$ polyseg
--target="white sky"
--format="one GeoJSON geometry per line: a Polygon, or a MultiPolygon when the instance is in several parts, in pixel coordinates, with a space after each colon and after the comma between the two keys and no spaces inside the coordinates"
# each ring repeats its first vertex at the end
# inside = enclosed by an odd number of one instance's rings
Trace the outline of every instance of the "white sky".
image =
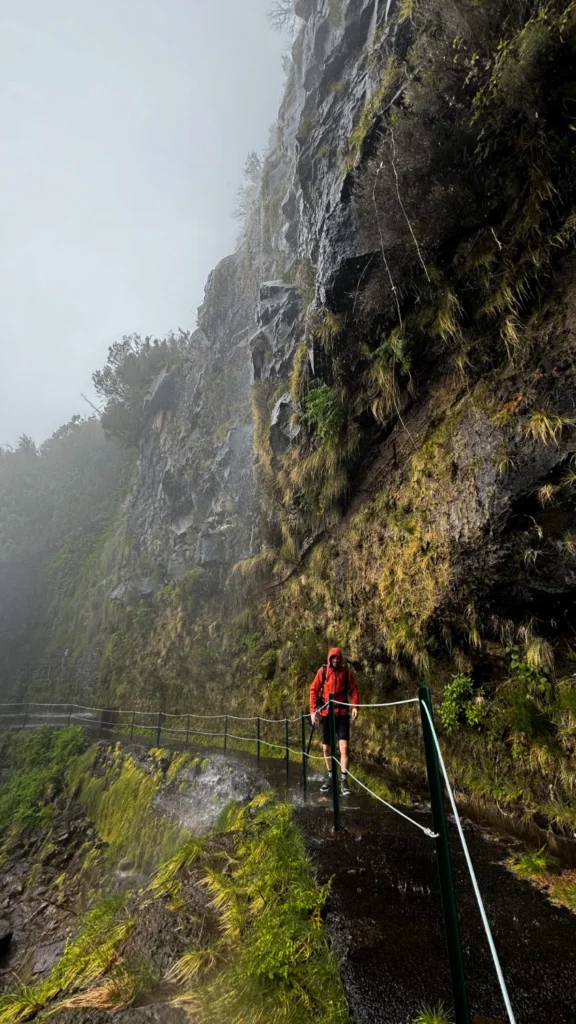
{"type": "Polygon", "coordinates": [[[40,441],[74,414],[90,412],[79,392],[91,393],[90,373],[105,363],[108,345],[125,333],[163,334],[172,329],[193,327],[208,273],[234,246],[239,225],[230,217],[248,150],[264,148],[279,105],[282,79],[281,52],[287,41],[271,31],[266,18],[269,0],[0,0],[0,444],[13,441],[24,431],[40,441]]]}

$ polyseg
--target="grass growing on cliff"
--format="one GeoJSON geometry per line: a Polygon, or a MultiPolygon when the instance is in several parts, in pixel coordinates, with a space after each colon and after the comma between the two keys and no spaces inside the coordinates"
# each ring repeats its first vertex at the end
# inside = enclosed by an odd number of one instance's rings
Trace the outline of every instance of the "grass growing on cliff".
{"type": "Polygon", "coordinates": [[[111,758],[102,776],[89,776],[79,785],[78,796],[96,827],[100,836],[108,843],[107,858],[115,864],[126,858],[133,862],[138,868],[147,869],[160,862],[173,853],[182,842],[186,834],[180,826],[160,816],[154,815],[152,808],[162,780],[162,773],[158,771],[148,774],[136,765],[131,756],[124,757],[118,749],[115,757],[111,758]]]}
{"type": "Polygon", "coordinates": [[[26,733],[7,733],[1,740],[1,755],[3,763],[9,767],[9,778],[0,790],[0,839],[13,837],[23,832],[29,832],[50,822],[53,816],[52,797],[63,785],[67,772],[85,746],[86,740],[82,728],[69,727],[59,731],[51,730],[47,725],[26,733]]]}
{"type": "MultiPolygon", "coordinates": [[[[60,960],[52,969],[48,978],[37,985],[19,983],[14,990],[0,997],[0,1024],[18,1024],[41,1010],[57,996],[73,991],[92,983],[112,968],[119,958],[119,951],[128,938],[134,926],[134,922],[125,911],[127,896],[123,894],[102,900],[82,918],[78,935],[69,941],[60,960]]],[[[56,1009],[62,1009],[66,1004],[61,1002],[56,1009]]]]}
{"type": "Polygon", "coordinates": [[[313,1019],[324,1024],[346,1024],[348,1014],[336,961],[328,948],[320,915],[330,887],[317,885],[301,837],[291,822],[292,809],[284,804],[261,808],[258,797],[249,807],[231,809],[226,825],[227,831],[238,834],[237,845],[227,873],[211,869],[205,879],[220,921],[220,936],[203,948],[192,950],[174,966],[171,977],[193,983],[193,987],[176,1002],[189,1007],[203,1024],[221,1024],[234,1018],[252,1024],[268,1019],[284,1024],[305,1024],[313,1019]]]}

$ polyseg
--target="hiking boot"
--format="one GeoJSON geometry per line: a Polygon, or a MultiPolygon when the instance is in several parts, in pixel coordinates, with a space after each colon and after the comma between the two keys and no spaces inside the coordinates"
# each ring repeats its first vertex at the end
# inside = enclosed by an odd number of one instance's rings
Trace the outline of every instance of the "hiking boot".
{"type": "Polygon", "coordinates": [[[320,792],[327,792],[331,791],[332,787],[332,779],[330,774],[325,780],[320,787],[320,792]]]}
{"type": "Polygon", "coordinates": [[[347,796],[351,794],[351,790],[348,784],[347,778],[344,776],[342,779],[341,787],[341,791],[342,795],[347,796]]]}

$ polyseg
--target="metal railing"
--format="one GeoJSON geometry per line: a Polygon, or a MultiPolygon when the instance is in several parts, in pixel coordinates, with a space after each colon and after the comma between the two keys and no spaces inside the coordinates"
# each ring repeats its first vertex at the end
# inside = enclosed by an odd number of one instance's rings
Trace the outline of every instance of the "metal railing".
{"type": "MultiPolygon", "coordinates": [[[[18,704],[0,704],[0,728],[30,729],[50,722],[61,727],[79,725],[100,737],[116,733],[133,738],[149,734],[159,748],[163,735],[174,738],[187,750],[192,740],[199,737],[209,745],[221,740],[224,752],[229,749],[230,743],[254,746],[258,763],[264,751],[277,750],[285,760],[287,781],[289,780],[291,757],[300,759],[304,800],[307,793],[308,761],[326,759],[311,754],[307,734],[308,714],[303,713],[295,718],[268,719],[261,716],[242,717],[225,713],[213,715],[177,714],[131,710],[92,708],[74,704],[44,704],[27,702],[18,704]],[[247,737],[229,729],[233,722],[254,723],[255,734],[247,737]],[[266,738],[262,730],[270,726],[282,727],[284,742],[278,743],[266,738]],[[291,728],[299,722],[299,749],[291,746],[291,728]],[[221,728],[199,729],[198,722],[222,723],[221,728]]],[[[372,797],[416,827],[435,844],[456,1024],[470,1024],[470,1014],[444,802],[444,787],[448,795],[477,901],[510,1024],[516,1024],[513,1011],[465,837],[434,724],[431,696],[429,687],[422,687],[417,696],[408,700],[359,706],[367,710],[413,704],[419,706],[430,798],[433,830],[424,826],[384,799],[348,771],[350,778],[372,797]]],[[[337,756],[336,723],[336,705],[352,707],[331,697],[328,703],[318,710],[328,712],[331,744],[326,756],[332,768],[332,803],[335,834],[341,831],[339,770],[342,766],[337,756]]]]}

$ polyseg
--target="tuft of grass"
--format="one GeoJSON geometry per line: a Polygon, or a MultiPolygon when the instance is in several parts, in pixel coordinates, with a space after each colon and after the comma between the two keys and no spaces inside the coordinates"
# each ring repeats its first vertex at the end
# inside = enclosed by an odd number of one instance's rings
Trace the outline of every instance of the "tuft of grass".
{"type": "Polygon", "coordinates": [[[79,993],[59,1003],[58,1009],[92,1008],[101,1010],[110,1009],[121,1009],[130,1007],[139,997],[148,993],[159,983],[160,977],[145,964],[140,967],[127,969],[123,967],[116,968],[103,984],[79,993]]]}
{"type": "Polygon", "coordinates": [[[372,355],[370,365],[365,375],[366,390],[372,413],[379,423],[385,423],[388,417],[399,410],[401,388],[404,384],[410,389],[412,381],[411,374],[411,360],[408,342],[402,329],[396,327],[388,337],[384,338],[377,350],[372,355]]]}
{"type": "Polygon", "coordinates": [[[515,855],[510,862],[510,866],[513,872],[520,877],[526,879],[545,878],[554,866],[555,862],[548,852],[544,845],[540,849],[523,854],[515,855]]]}
{"type": "Polygon", "coordinates": [[[0,1024],[19,1024],[19,1022],[31,1019],[41,1011],[49,997],[44,985],[31,986],[18,981],[15,989],[0,996],[0,1024]]]}
{"type": "Polygon", "coordinates": [[[567,871],[558,876],[553,876],[549,882],[549,894],[552,902],[566,907],[571,911],[576,913],[576,871],[567,871]]]}
{"type": "Polygon", "coordinates": [[[541,507],[545,507],[553,503],[555,497],[558,490],[558,487],[552,484],[546,484],[539,488],[537,494],[538,500],[541,507]]]}
{"type": "Polygon", "coordinates": [[[420,1011],[412,1024],[453,1024],[453,1018],[449,1012],[442,1003],[432,1005],[425,1004],[420,1011]]]}
{"type": "Polygon", "coordinates": [[[314,337],[322,346],[326,351],[330,351],[338,337],[342,334],[344,325],[340,317],[324,306],[313,320],[312,326],[314,337]]]}
{"type": "Polygon", "coordinates": [[[187,869],[201,857],[204,847],[203,841],[195,837],[190,839],[171,857],[160,866],[154,876],[149,886],[149,891],[156,897],[171,893],[177,881],[179,875],[187,869]]]}
{"type": "Polygon", "coordinates": [[[574,419],[569,417],[545,410],[541,409],[535,411],[524,425],[523,430],[525,434],[533,440],[545,444],[558,443],[562,433],[565,428],[574,425],[574,419]]]}
{"type": "Polygon", "coordinates": [[[298,406],[302,400],[309,371],[309,355],[307,343],[303,342],[297,346],[294,356],[290,378],[290,391],[293,403],[298,406]]]}
{"type": "Polygon", "coordinates": [[[528,638],[526,646],[526,662],[531,669],[551,673],[554,667],[554,651],[552,645],[542,637],[537,637],[533,636],[528,638]]]}

